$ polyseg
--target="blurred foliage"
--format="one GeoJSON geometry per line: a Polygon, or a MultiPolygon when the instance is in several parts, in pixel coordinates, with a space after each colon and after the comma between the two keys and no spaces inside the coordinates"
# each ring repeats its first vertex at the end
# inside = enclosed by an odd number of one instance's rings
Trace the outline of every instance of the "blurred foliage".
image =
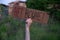
{"type": "MultiPolygon", "coordinates": [[[[25,21],[23,20],[16,19],[8,16],[4,16],[0,21],[0,40],[24,40],[25,38],[25,21]]],[[[33,22],[30,28],[30,32],[31,40],[60,40],[60,37],[59,39],[60,35],[60,30],[59,32],[60,28],[60,24],[56,21],[52,21],[54,20],[50,19],[48,24],[42,24],[35,22],[33,22]]]]}
{"type": "Polygon", "coordinates": [[[49,12],[50,17],[53,16],[56,18],[58,19],[56,20],[60,20],[60,9],[59,11],[60,7],[59,9],[60,5],[59,7],[60,3],[60,0],[27,0],[27,7],[30,8],[41,10],[49,12]],[[57,6],[56,7],[56,5],[57,5],[57,6]]]}
{"type": "MultiPolygon", "coordinates": [[[[25,38],[25,20],[21,20],[10,17],[3,14],[5,16],[0,17],[0,40],[24,40],[25,38]]],[[[42,24],[34,22],[33,22],[30,28],[30,32],[31,40],[60,40],[60,23],[57,21],[55,21],[51,18],[50,17],[48,24],[42,24]]],[[[60,10],[59,12],[58,10],[54,8],[50,9],[46,9],[46,7],[49,5],[47,4],[51,2],[51,4],[54,3],[56,3],[52,0],[47,3],[44,3],[48,1],[46,0],[28,0],[27,4],[28,2],[27,6],[30,8],[32,8],[46,11],[50,12],[50,14],[55,16],[56,19],[56,17],[59,18],[60,18],[60,10]],[[46,5],[45,6],[45,4],[46,4],[46,5]],[[59,16],[58,16],[58,15],[59,15],[59,16]]],[[[58,2],[57,1],[57,3],[58,3],[58,2]]],[[[0,5],[0,7],[1,7],[1,6],[0,5]]],[[[4,10],[4,9],[3,8],[3,10],[4,10]]]]}
{"type": "Polygon", "coordinates": [[[3,40],[11,40],[9,39],[10,37],[11,36],[15,36],[17,31],[18,29],[19,31],[20,26],[21,28],[20,22],[19,22],[16,20],[12,18],[7,16],[3,16],[0,21],[0,39],[3,40]]]}
{"type": "Polygon", "coordinates": [[[8,15],[8,6],[4,5],[5,4],[0,4],[0,13],[2,16],[7,15],[8,15]]]}

